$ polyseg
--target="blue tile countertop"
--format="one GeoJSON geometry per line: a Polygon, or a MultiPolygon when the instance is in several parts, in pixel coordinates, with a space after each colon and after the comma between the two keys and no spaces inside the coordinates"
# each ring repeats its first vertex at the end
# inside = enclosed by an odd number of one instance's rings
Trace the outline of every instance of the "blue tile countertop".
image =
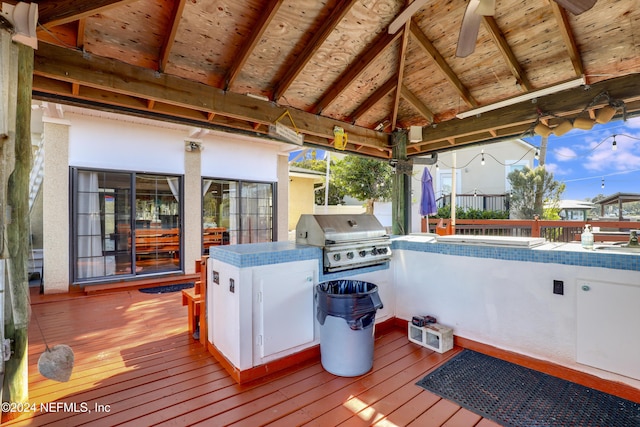
{"type": "MultiPolygon", "coordinates": [[[[578,243],[548,243],[532,248],[508,247],[487,245],[437,242],[435,238],[416,236],[393,236],[391,250],[407,250],[449,255],[543,263],[549,263],[636,271],[640,271],[640,254],[612,253],[585,250],[578,243]]],[[[318,247],[287,242],[277,242],[220,246],[210,247],[210,257],[234,266],[241,268],[308,260],[318,260],[320,276],[319,281],[333,280],[368,272],[389,268],[389,263],[347,271],[322,274],[322,249],[318,247]]]]}
{"type": "Polygon", "coordinates": [[[521,248],[471,244],[463,244],[436,242],[434,238],[415,236],[405,236],[397,238],[392,241],[392,249],[434,253],[447,255],[497,259],[543,263],[550,263],[591,267],[596,267],[623,270],[640,271],[640,254],[598,252],[583,249],[579,243],[554,243],[550,242],[533,248],[521,248]]]}
{"type": "Polygon", "coordinates": [[[339,279],[358,274],[381,270],[389,268],[389,262],[377,265],[350,270],[330,273],[323,273],[322,260],[322,248],[314,246],[298,244],[288,241],[283,242],[275,242],[248,244],[217,246],[210,247],[210,258],[241,268],[245,268],[299,261],[312,260],[318,260],[319,282],[339,279]]]}
{"type": "Polygon", "coordinates": [[[300,245],[293,242],[284,241],[286,242],[274,242],[247,244],[216,246],[210,247],[210,258],[215,259],[240,268],[253,267],[257,266],[282,263],[317,259],[321,259],[322,255],[322,248],[306,245],[300,245]]]}

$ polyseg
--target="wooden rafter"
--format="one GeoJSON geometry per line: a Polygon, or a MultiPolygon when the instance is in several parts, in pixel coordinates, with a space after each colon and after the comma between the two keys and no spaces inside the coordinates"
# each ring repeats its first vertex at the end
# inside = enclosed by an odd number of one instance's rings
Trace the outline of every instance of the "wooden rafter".
{"type": "Polygon", "coordinates": [[[260,15],[259,19],[254,26],[255,30],[251,34],[235,57],[234,61],[227,73],[224,82],[224,90],[229,90],[248,59],[261,39],[264,33],[275,16],[284,0],[270,0],[260,15]]]}
{"type": "Polygon", "coordinates": [[[392,44],[402,35],[401,31],[394,34],[384,34],[380,37],[369,47],[364,50],[364,54],[352,62],[354,65],[348,68],[325,93],[317,104],[312,108],[312,113],[319,114],[339,96],[362,72],[392,44]]]}
{"type": "Polygon", "coordinates": [[[564,8],[560,7],[556,2],[552,1],[551,6],[555,17],[558,24],[558,28],[564,41],[567,51],[575,71],[577,77],[584,75],[584,69],[580,53],[578,48],[569,23],[567,13],[564,8]]]}
{"type": "Polygon", "coordinates": [[[435,63],[437,67],[441,70],[445,77],[454,88],[465,103],[470,107],[474,108],[478,106],[477,102],[466,87],[463,84],[442,56],[431,42],[421,30],[416,22],[412,18],[411,23],[411,33],[421,47],[435,63]]]}
{"type": "Polygon", "coordinates": [[[423,129],[423,140],[413,145],[418,145],[417,152],[429,152],[447,147],[454,134],[455,145],[476,142],[496,137],[513,136],[519,136],[531,126],[538,118],[538,109],[566,117],[580,113],[593,99],[596,95],[603,91],[607,91],[613,99],[625,99],[629,111],[636,109],[640,103],[640,75],[635,74],[592,84],[589,90],[579,88],[550,95],[538,99],[536,104],[527,101],[505,108],[484,113],[479,117],[472,117],[462,120],[449,121],[440,123],[434,128],[428,127],[423,129]]]}
{"type": "Polygon", "coordinates": [[[483,16],[483,21],[485,26],[499,50],[521,89],[523,92],[530,91],[533,89],[531,84],[519,63],[507,41],[493,16],[483,16]]]}
{"type": "Polygon", "coordinates": [[[84,47],[85,28],[86,24],[86,18],[82,18],[77,21],[77,28],[76,45],[79,49],[83,49],[84,47]]]}
{"type": "Polygon", "coordinates": [[[360,104],[356,110],[354,110],[350,116],[350,121],[354,123],[364,114],[393,91],[395,90],[397,86],[398,78],[397,74],[390,78],[381,86],[368,98],[364,102],[360,104]]]}
{"type": "Polygon", "coordinates": [[[391,124],[392,130],[395,130],[397,126],[397,118],[402,89],[402,83],[404,79],[404,72],[410,32],[410,22],[408,21],[404,24],[404,29],[402,33],[402,40],[399,55],[397,78],[398,78],[396,88],[394,102],[392,108],[392,117],[391,124]]]}
{"type": "Polygon", "coordinates": [[[402,85],[401,90],[401,94],[403,98],[408,102],[426,119],[432,124],[434,120],[434,115],[432,111],[412,92],[404,85],[402,85]]]}
{"type": "Polygon", "coordinates": [[[58,1],[46,1],[38,3],[39,23],[47,27],[52,27],[75,21],[93,15],[111,8],[121,6],[137,0],[105,0],[87,1],[65,0],[58,1]]]}
{"type": "Polygon", "coordinates": [[[159,72],[165,72],[171,50],[175,41],[175,38],[185,5],[186,0],[178,0],[174,5],[172,12],[168,30],[165,33],[165,37],[160,51],[158,65],[159,72]]]}
{"type": "MultiPolygon", "coordinates": [[[[86,57],[81,52],[41,43],[36,53],[34,75],[95,88],[131,97],[126,106],[146,109],[148,103],[139,101],[140,97],[156,101],[156,108],[163,102],[185,110],[198,110],[198,116],[205,122],[210,113],[223,117],[268,125],[274,122],[283,113],[283,108],[272,103],[215,88],[199,83],[164,74],[159,75],[152,70],[93,55],[86,57]]],[[[384,150],[387,145],[387,134],[357,126],[349,125],[337,120],[318,116],[295,109],[289,109],[299,130],[307,135],[325,138],[333,138],[333,127],[342,126],[349,135],[350,142],[370,147],[377,150],[384,150]]],[[[100,94],[94,101],[104,103],[106,98],[100,94]]],[[[62,85],[60,94],[65,95],[65,85],[62,85]]],[[[56,93],[53,89],[48,89],[48,93],[56,93]]]]}
{"type": "Polygon", "coordinates": [[[331,14],[319,30],[315,34],[305,48],[292,64],[285,64],[287,70],[284,76],[275,87],[273,97],[276,102],[281,98],[302,70],[315,54],[320,47],[331,34],[335,28],[342,20],[356,2],[356,0],[340,0],[333,10],[331,14]]]}

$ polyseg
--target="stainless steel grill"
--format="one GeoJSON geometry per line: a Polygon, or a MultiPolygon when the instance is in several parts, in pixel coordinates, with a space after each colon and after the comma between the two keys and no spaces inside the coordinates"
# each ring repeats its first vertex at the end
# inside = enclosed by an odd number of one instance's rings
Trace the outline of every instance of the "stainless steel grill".
{"type": "Polygon", "coordinates": [[[378,264],[388,261],[391,257],[390,239],[385,230],[375,216],[367,214],[355,215],[340,214],[332,215],[310,215],[306,214],[301,216],[296,228],[296,243],[318,246],[323,248],[323,267],[326,272],[338,271],[351,269],[378,264]]]}

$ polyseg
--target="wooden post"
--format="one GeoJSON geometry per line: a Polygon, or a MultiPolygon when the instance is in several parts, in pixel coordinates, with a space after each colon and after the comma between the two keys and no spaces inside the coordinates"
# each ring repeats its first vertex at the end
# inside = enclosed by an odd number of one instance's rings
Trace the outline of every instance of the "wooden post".
{"type": "MultiPolygon", "coordinates": [[[[7,187],[2,183],[2,192],[6,191],[6,205],[1,206],[5,217],[3,232],[6,232],[7,250],[2,253],[8,255],[7,272],[4,278],[4,326],[5,338],[11,340],[12,356],[5,364],[5,372],[2,397],[3,401],[21,403],[28,401],[28,328],[30,313],[27,267],[29,238],[29,211],[28,200],[31,163],[31,137],[30,132],[31,102],[34,57],[33,48],[20,44],[6,45],[12,36],[2,29],[0,37],[3,46],[0,66],[0,72],[9,79],[9,87],[15,93],[15,115],[8,111],[2,111],[0,115],[6,121],[9,131],[6,139],[2,141],[3,149],[10,146],[14,147],[15,164],[8,178],[7,187]],[[8,50],[8,60],[5,62],[5,50],[8,50]],[[17,67],[17,73],[12,69],[17,67]]],[[[2,412],[2,422],[19,415],[20,413],[2,412]]]]}
{"type": "Polygon", "coordinates": [[[410,190],[412,168],[407,161],[407,144],[408,136],[405,130],[396,129],[391,135],[392,147],[392,157],[399,162],[396,165],[396,172],[393,178],[392,209],[392,230],[393,234],[402,235],[410,234],[409,214],[410,204],[410,190]]]}

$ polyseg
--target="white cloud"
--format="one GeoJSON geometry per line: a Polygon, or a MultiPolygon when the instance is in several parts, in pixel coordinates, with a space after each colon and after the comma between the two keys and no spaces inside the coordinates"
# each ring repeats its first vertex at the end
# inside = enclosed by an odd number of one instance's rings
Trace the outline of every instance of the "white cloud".
{"type": "Polygon", "coordinates": [[[556,160],[560,162],[563,162],[575,160],[577,156],[576,152],[572,149],[567,147],[560,147],[558,148],[553,150],[553,154],[554,154],[556,160]]]}
{"type": "Polygon", "coordinates": [[[636,154],[632,145],[622,145],[618,143],[618,149],[615,151],[611,150],[610,146],[605,147],[601,147],[588,156],[584,164],[584,168],[591,171],[602,171],[606,172],[617,171],[626,171],[640,169],[640,155],[636,154]]]}
{"type": "Polygon", "coordinates": [[[570,175],[573,171],[573,170],[565,165],[561,166],[555,163],[545,163],[545,169],[549,172],[553,173],[555,177],[556,176],[565,176],[570,175]]]}

